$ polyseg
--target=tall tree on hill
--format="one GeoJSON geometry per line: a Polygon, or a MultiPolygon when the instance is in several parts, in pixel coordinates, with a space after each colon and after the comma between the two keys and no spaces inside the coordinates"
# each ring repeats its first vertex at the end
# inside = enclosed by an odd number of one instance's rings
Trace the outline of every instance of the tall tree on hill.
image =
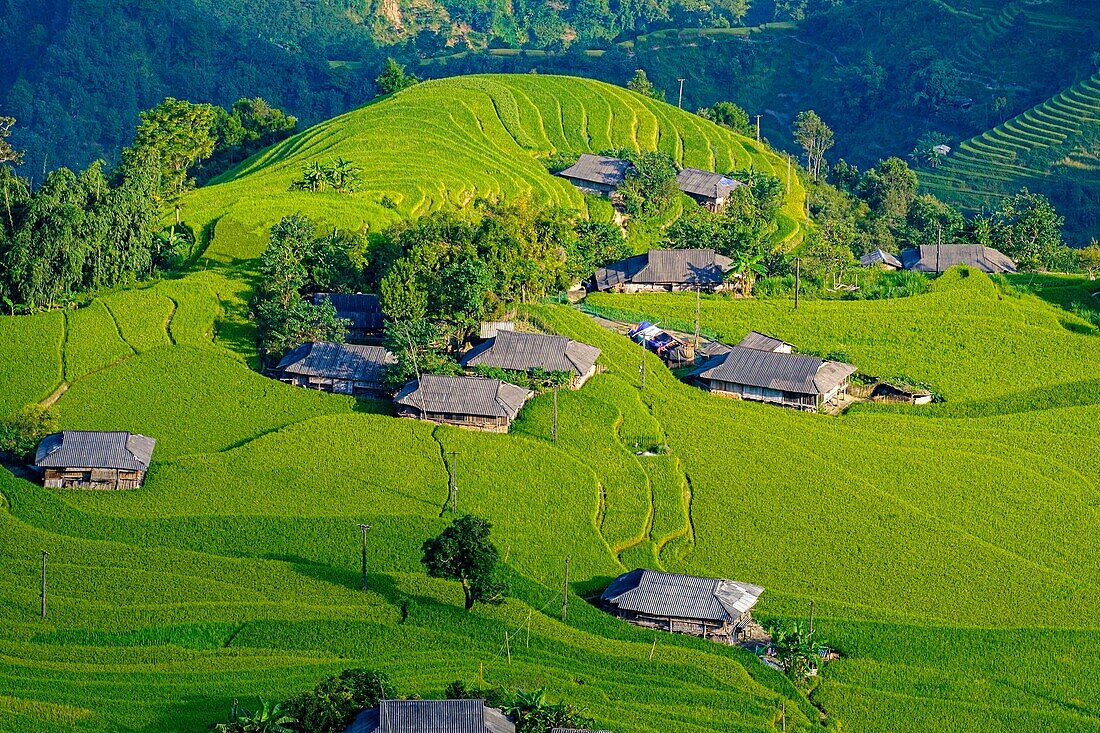
{"type": "Polygon", "coordinates": [[[378,95],[392,94],[419,83],[420,79],[414,75],[406,73],[405,66],[401,65],[394,58],[388,57],[382,70],[374,80],[378,95]]]}
{"type": "Polygon", "coordinates": [[[649,79],[645,69],[636,69],[634,75],[628,82],[626,88],[644,96],[659,100],[664,100],[664,92],[656,89],[649,79]]]}
{"type": "Polygon", "coordinates": [[[994,215],[992,225],[992,237],[993,245],[1017,261],[1021,267],[1029,269],[1054,269],[1065,259],[1065,248],[1061,232],[1064,220],[1046,197],[1023,188],[1019,193],[1003,200],[994,215]]]}
{"type": "Polygon", "coordinates": [[[21,161],[23,156],[22,152],[15,150],[8,141],[16,121],[14,117],[0,116],[0,165],[18,165],[21,161]]]}
{"type": "Polygon", "coordinates": [[[156,107],[140,114],[141,122],[138,127],[133,146],[124,152],[124,160],[137,155],[151,153],[159,163],[161,180],[157,191],[161,202],[174,202],[176,223],[180,223],[180,201],[183,194],[194,182],[189,176],[190,169],[198,162],[211,156],[215,146],[214,127],[217,116],[214,106],[207,104],[195,104],[169,97],[156,107]]]}
{"type": "Polygon", "coordinates": [[[1086,271],[1090,280],[1095,280],[1100,269],[1100,245],[1094,237],[1087,247],[1080,249],[1077,254],[1078,256],[1080,267],[1086,271]]]}
{"type": "Polygon", "coordinates": [[[794,127],[794,135],[795,139],[805,151],[807,162],[807,169],[812,177],[816,181],[820,180],[825,160],[824,155],[834,144],[834,133],[814,110],[799,112],[794,127]]]}
{"type": "Polygon", "coordinates": [[[865,173],[860,185],[860,194],[868,203],[874,213],[894,223],[904,220],[916,196],[917,176],[901,158],[891,157],[881,161],[878,165],[865,173]]]}
{"type": "Polygon", "coordinates": [[[491,525],[487,520],[470,515],[465,515],[458,518],[437,537],[430,538],[423,543],[423,563],[429,576],[461,582],[464,594],[466,611],[472,609],[475,602],[494,604],[502,603],[508,589],[500,574],[500,553],[490,540],[491,525]]]}
{"type": "Polygon", "coordinates": [[[707,108],[702,108],[697,111],[698,115],[715,123],[747,136],[752,133],[747,112],[735,103],[728,101],[720,101],[707,108]]]}

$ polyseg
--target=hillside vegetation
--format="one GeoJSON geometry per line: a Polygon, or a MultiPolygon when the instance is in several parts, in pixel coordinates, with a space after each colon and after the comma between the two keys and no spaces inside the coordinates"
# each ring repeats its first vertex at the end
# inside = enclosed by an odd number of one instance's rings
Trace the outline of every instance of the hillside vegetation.
{"type": "MultiPolygon", "coordinates": [[[[600,347],[603,370],[578,391],[559,394],[559,439],[551,440],[551,395],[529,401],[509,435],[486,434],[393,418],[388,404],[297,389],[253,372],[255,337],[241,313],[270,224],[299,209],[333,226],[374,231],[391,221],[461,202],[472,192],[520,196],[583,210],[584,199],[544,170],[535,153],[653,144],[690,163],[778,165],[782,160],[696,117],[596,82],[525,76],[433,81],[304,132],[184,199],[184,218],[210,238],[204,255],[182,276],[104,295],[82,309],[1,318],[0,416],[53,394],[65,429],[127,429],[157,437],[153,466],[143,489],[123,492],[50,491],[0,468],[0,731],[16,733],[63,731],[199,731],[224,718],[233,700],[283,699],[344,668],[366,666],[387,672],[403,694],[438,697],[449,683],[546,689],[550,699],[573,702],[614,733],[696,733],[831,729],[915,733],[949,727],[961,731],[1100,731],[1100,686],[1092,668],[1100,650],[1097,453],[1100,449],[1100,341],[1093,326],[1060,307],[965,269],[940,277],[925,295],[861,303],[704,298],[703,326],[732,341],[758,327],[812,352],[844,354],[867,373],[929,382],[947,401],[927,408],[864,405],[836,419],[713,397],[678,380],[658,359],[567,305],[525,305],[521,315],[535,325],[600,347]],[[753,614],[770,620],[804,618],[810,599],[816,603],[815,628],[844,658],[828,664],[810,699],[745,651],[628,626],[584,602],[617,574],[638,565],[756,582],[767,589],[753,614]],[[458,454],[459,509],[487,517],[508,567],[513,598],[465,613],[459,585],[425,576],[420,544],[449,523],[446,457],[458,454]],[[288,190],[304,162],[351,158],[364,168],[364,190],[349,195],[288,190]],[[49,550],[49,614],[38,618],[40,551],[49,550]],[[368,523],[368,591],[359,591],[360,522],[368,523]],[[561,621],[561,575],[570,559],[568,621],[561,621]]],[[[662,321],[691,320],[696,299],[690,294],[593,296],[599,307],[662,321]]],[[[1067,305],[1090,289],[1084,278],[1049,278],[1049,299],[1067,305]]],[[[800,211],[797,189],[787,215],[800,211]]]]}

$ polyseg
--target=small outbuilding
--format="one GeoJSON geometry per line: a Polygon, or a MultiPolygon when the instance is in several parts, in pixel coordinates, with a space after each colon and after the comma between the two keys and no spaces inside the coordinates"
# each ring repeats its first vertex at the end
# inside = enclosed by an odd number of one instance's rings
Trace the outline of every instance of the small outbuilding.
{"type": "Polygon", "coordinates": [[[677,184],[680,191],[688,195],[698,203],[713,212],[722,208],[731,193],[737,188],[746,185],[741,182],[716,173],[694,168],[685,168],[677,174],[677,184]]]}
{"type": "Polygon", "coordinates": [[[862,267],[878,267],[885,270],[898,270],[903,268],[902,261],[895,255],[880,249],[876,249],[863,255],[860,259],[860,263],[862,267]]]}
{"type": "Polygon", "coordinates": [[[359,339],[380,334],[384,325],[379,296],[375,294],[316,293],[312,297],[312,302],[317,305],[327,300],[333,304],[338,317],[349,321],[348,332],[348,339],[359,339]]]}
{"type": "Polygon", "coordinates": [[[275,370],[275,375],[279,380],[292,385],[340,394],[365,395],[375,395],[384,391],[384,380],[386,369],[397,362],[395,357],[384,347],[326,342],[307,342],[295,348],[281,360],[275,370]]]}
{"type": "Polygon", "coordinates": [[[633,164],[627,160],[585,153],[581,155],[575,164],[557,174],[567,180],[584,193],[607,196],[615,192],[624,181],[628,172],[633,168],[633,164]]]}
{"type": "Polygon", "coordinates": [[[954,266],[965,265],[989,274],[1002,273],[1016,273],[1016,265],[1011,258],[996,249],[980,245],[963,244],[923,245],[902,252],[901,259],[904,269],[929,273],[942,273],[954,266]]]}
{"type": "Polygon", "coordinates": [[[530,395],[529,390],[500,380],[466,376],[424,375],[420,379],[408,382],[395,396],[394,400],[398,416],[414,418],[497,432],[506,432],[530,395]]]}
{"type": "Polygon", "coordinates": [[[515,726],[501,710],[487,706],[484,700],[381,700],[376,708],[367,709],[360,713],[344,733],[515,733],[515,726]]]}
{"type": "Polygon", "coordinates": [[[794,352],[794,346],[789,343],[754,330],[748,333],[738,344],[738,346],[745,348],[776,353],[782,353],[789,354],[794,352]]]}
{"type": "Polygon", "coordinates": [[[515,331],[515,326],[514,322],[508,321],[489,321],[480,323],[479,328],[479,338],[483,340],[494,338],[500,331],[515,331]]]}
{"type": "Polygon", "coordinates": [[[647,252],[615,262],[597,270],[594,276],[594,285],[597,290],[619,292],[674,291],[699,289],[711,292],[725,290],[730,287],[728,279],[735,268],[730,258],[719,255],[712,249],[678,249],[672,250],[652,249],[647,252]]]}
{"type": "Polygon", "coordinates": [[[35,464],[43,473],[45,486],[49,488],[126,489],[140,488],[149,467],[156,440],[150,437],[124,432],[65,431],[45,437],[36,450],[35,464]]]}
{"type": "Polygon", "coordinates": [[[572,340],[562,336],[511,331],[499,331],[496,336],[473,348],[461,358],[462,367],[471,368],[479,365],[526,373],[539,369],[549,372],[570,370],[573,374],[570,384],[571,389],[579,389],[596,371],[596,361],[601,352],[597,347],[572,340]]]}
{"type": "Polygon", "coordinates": [[[834,404],[847,393],[849,378],[857,370],[853,365],[825,360],[815,356],[770,351],[734,346],[727,352],[712,357],[690,374],[691,378],[703,388],[722,396],[771,403],[807,411],[817,411],[827,404],[834,404]]]}
{"type": "Polygon", "coordinates": [[[751,609],[764,591],[763,587],[735,581],[678,574],[642,569],[637,569],[620,576],[610,584],[600,597],[604,609],[631,623],[646,627],[736,643],[751,620],[751,609]]]}

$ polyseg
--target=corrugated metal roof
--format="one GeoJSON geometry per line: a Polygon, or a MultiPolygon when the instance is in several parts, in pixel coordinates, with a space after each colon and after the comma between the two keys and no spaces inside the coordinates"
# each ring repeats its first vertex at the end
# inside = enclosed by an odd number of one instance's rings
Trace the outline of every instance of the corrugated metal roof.
{"type": "Polygon", "coordinates": [[[610,157],[588,154],[581,154],[577,162],[572,166],[562,171],[558,175],[567,178],[617,187],[624,181],[626,173],[634,166],[629,161],[610,157]]]}
{"type": "Polygon", "coordinates": [[[774,352],[785,347],[794,348],[792,344],[754,330],[749,332],[739,343],[738,346],[756,350],[774,352]]]}
{"type": "Polygon", "coordinates": [[[707,361],[692,373],[693,377],[794,393],[819,395],[827,392],[856,370],[854,366],[837,362],[827,362],[815,356],[765,351],[735,346],[728,353],[715,356],[707,361]]]}
{"type": "Polygon", "coordinates": [[[686,193],[717,199],[724,199],[730,192],[745,184],[717,173],[694,168],[686,168],[677,173],[677,183],[680,190],[686,193]]]}
{"type": "Polygon", "coordinates": [[[378,707],[363,711],[347,729],[345,733],[514,733],[515,727],[499,709],[486,707],[483,700],[382,700],[378,707]]]}
{"type": "Polygon", "coordinates": [[[443,413],[490,417],[506,417],[510,420],[516,416],[529,396],[529,391],[515,385],[495,379],[461,376],[425,375],[419,380],[412,380],[403,387],[394,398],[395,403],[431,413],[443,413]]]}
{"type": "Polygon", "coordinates": [[[479,334],[480,339],[487,339],[495,337],[501,331],[515,331],[515,323],[508,321],[489,321],[480,323],[479,334]]]}
{"type": "Polygon", "coordinates": [[[860,258],[860,265],[866,267],[878,264],[885,264],[897,268],[903,268],[902,262],[896,255],[886,252],[881,249],[876,249],[864,255],[860,258]]]}
{"type": "Polygon", "coordinates": [[[315,293],[311,299],[315,304],[319,304],[325,300],[332,302],[338,317],[349,320],[353,328],[368,330],[379,330],[383,328],[383,315],[381,310],[379,296],[374,294],[315,293]]]}
{"type": "Polygon", "coordinates": [[[277,370],[293,375],[314,376],[342,380],[372,382],[381,382],[387,366],[396,363],[395,357],[383,347],[322,342],[308,342],[297,347],[285,356],[277,366],[277,370]]]}
{"type": "Polygon", "coordinates": [[[901,258],[904,268],[922,272],[943,272],[953,266],[962,265],[973,267],[987,273],[1016,273],[1016,265],[1009,257],[994,248],[967,244],[951,244],[947,245],[924,245],[904,251],[901,258]]]}
{"type": "Polygon", "coordinates": [[[664,284],[712,286],[722,284],[733,269],[732,259],[717,254],[712,249],[681,249],[673,250],[651,249],[645,254],[633,256],[598,269],[594,277],[598,289],[606,290],[623,283],[659,285],[664,284]]]}
{"type": "Polygon", "coordinates": [[[708,578],[641,569],[637,569],[618,577],[603,593],[602,599],[620,609],[653,616],[693,619],[722,622],[735,620],[754,605],[765,589],[755,585],[722,579],[708,578]]]}
{"type": "Polygon", "coordinates": [[[594,365],[600,353],[599,348],[560,336],[525,332],[501,331],[493,338],[475,347],[464,355],[461,362],[463,366],[485,365],[509,370],[528,371],[537,368],[549,371],[561,371],[570,370],[580,375],[586,374],[594,365]]]}
{"type": "Polygon", "coordinates": [[[35,464],[40,467],[105,468],[134,471],[148,470],[156,439],[126,432],[64,431],[46,437],[40,443],[36,452],[35,464]]]}

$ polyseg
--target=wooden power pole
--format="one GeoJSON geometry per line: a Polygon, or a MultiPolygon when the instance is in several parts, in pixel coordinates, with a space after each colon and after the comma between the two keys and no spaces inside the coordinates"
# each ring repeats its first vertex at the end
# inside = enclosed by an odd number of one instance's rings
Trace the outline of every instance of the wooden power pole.
{"type": "Polygon", "coordinates": [[[794,296],[794,308],[798,309],[799,302],[800,280],[800,257],[795,257],[796,271],[796,276],[794,296]]]}
{"type": "Polygon", "coordinates": [[[761,142],[761,114],[755,115],[756,127],[756,140],[758,143],[761,142]]]}
{"type": "Polygon", "coordinates": [[[682,109],[683,86],[685,79],[683,78],[678,78],[679,85],[678,108],[682,109]]]}
{"type": "Polygon", "coordinates": [[[367,590],[368,586],[367,579],[367,562],[366,539],[366,534],[372,527],[368,524],[364,524],[360,523],[358,526],[361,534],[361,590],[367,590]]]}
{"type": "Polygon", "coordinates": [[[449,469],[449,496],[451,504],[451,508],[452,514],[457,514],[457,498],[458,494],[457,475],[457,452],[452,451],[447,454],[451,457],[449,469]]]}
{"type": "Polygon", "coordinates": [[[42,555],[40,590],[41,610],[41,618],[45,619],[47,614],[47,594],[46,573],[48,552],[43,549],[42,555]]]}
{"type": "Polygon", "coordinates": [[[556,386],[553,391],[553,411],[552,434],[552,439],[556,444],[558,436],[558,389],[556,386]]]}
{"type": "Polygon", "coordinates": [[[639,342],[641,347],[640,375],[641,381],[641,388],[644,389],[646,385],[646,353],[645,338],[643,334],[639,342]]]}
{"type": "Polygon", "coordinates": [[[700,288],[698,285],[696,289],[695,310],[694,337],[694,349],[697,351],[699,347],[700,337],[700,288]]]}
{"type": "Polygon", "coordinates": [[[566,557],[564,577],[562,601],[562,612],[561,617],[563,622],[567,619],[568,603],[569,575],[570,561],[570,557],[566,557]]]}

